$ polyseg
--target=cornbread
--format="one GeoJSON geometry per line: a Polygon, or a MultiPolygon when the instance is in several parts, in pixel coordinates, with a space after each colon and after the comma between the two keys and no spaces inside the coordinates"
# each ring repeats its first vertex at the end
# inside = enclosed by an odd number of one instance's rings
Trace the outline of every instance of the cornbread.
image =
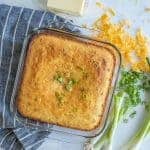
{"type": "Polygon", "coordinates": [[[72,128],[83,130],[90,130],[94,129],[100,125],[103,117],[106,105],[111,83],[116,61],[116,57],[112,51],[112,50],[102,44],[98,47],[95,43],[82,41],[80,39],[71,37],[57,33],[52,32],[50,33],[41,33],[37,35],[33,36],[31,41],[29,44],[25,65],[21,83],[17,98],[17,105],[19,113],[23,116],[35,120],[39,120],[39,121],[62,126],[72,128]]]}

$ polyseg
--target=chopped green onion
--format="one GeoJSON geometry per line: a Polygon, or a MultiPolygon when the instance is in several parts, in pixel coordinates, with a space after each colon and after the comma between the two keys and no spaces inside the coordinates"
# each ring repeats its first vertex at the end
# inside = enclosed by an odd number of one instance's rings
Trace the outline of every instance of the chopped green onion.
{"type": "Polygon", "coordinates": [[[72,80],[69,80],[65,87],[67,91],[70,91],[71,92],[73,88],[73,86],[78,82],[74,79],[70,79],[72,80]]]}
{"type": "Polygon", "coordinates": [[[150,103],[147,101],[143,101],[142,103],[144,106],[146,111],[149,112],[150,112],[150,103]]]}
{"type": "Polygon", "coordinates": [[[136,114],[136,111],[132,112],[129,116],[130,118],[134,118],[136,114]]]}
{"type": "Polygon", "coordinates": [[[58,74],[54,76],[54,80],[55,80],[62,84],[63,82],[64,84],[64,80],[63,76],[62,76],[59,74],[58,74]]]}

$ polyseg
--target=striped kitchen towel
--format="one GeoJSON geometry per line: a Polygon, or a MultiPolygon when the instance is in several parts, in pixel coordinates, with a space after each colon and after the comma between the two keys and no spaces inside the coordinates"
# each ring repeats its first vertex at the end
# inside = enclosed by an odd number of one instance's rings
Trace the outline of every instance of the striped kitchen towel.
{"type": "Polygon", "coordinates": [[[3,149],[10,150],[8,149],[13,150],[19,150],[23,149],[23,146],[22,145],[17,138],[13,132],[13,130],[8,128],[9,129],[0,129],[0,145],[3,149]]]}
{"type": "Polygon", "coordinates": [[[46,140],[44,139],[49,137],[48,136],[50,133],[46,131],[39,131],[34,129],[26,128],[17,128],[15,129],[8,128],[4,129],[0,129],[0,147],[1,147],[5,150],[24,150],[22,149],[31,150],[35,150],[46,140]]]}
{"type": "Polygon", "coordinates": [[[17,68],[20,55],[21,54],[23,41],[25,37],[29,33],[35,28],[44,27],[48,27],[50,26],[61,29],[68,30],[71,32],[77,32],[72,22],[58,16],[53,13],[49,12],[18,7],[1,4],[0,7],[0,129],[0,146],[6,149],[12,149],[19,150],[20,148],[29,149],[35,149],[44,141],[42,140],[48,136],[49,132],[45,131],[39,131],[39,130],[22,127],[20,123],[16,120],[12,111],[11,113],[13,100],[11,99],[17,68]]]}

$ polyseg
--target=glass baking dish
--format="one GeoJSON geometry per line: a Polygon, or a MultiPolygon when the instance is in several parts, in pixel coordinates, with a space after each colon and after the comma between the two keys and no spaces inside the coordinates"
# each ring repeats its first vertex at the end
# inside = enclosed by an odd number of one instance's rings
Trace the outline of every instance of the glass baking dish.
{"type": "MultiPolygon", "coordinates": [[[[102,41],[95,40],[95,35],[100,31],[96,31],[91,29],[84,28],[77,26],[75,26],[67,31],[66,30],[65,28],[61,30],[57,28],[61,28],[55,25],[55,28],[51,27],[47,28],[41,28],[33,30],[30,34],[26,37],[25,38],[19,63],[15,81],[12,97],[13,101],[13,107],[12,111],[16,120],[22,124],[24,126],[28,126],[41,130],[54,131],[59,132],[63,132],[69,134],[76,135],[84,137],[93,137],[99,135],[103,130],[106,124],[106,121],[108,117],[108,114],[110,107],[114,91],[120,68],[121,61],[121,57],[119,52],[115,46],[109,43],[102,41]],[[26,63],[26,58],[28,51],[28,47],[30,43],[30,42],[34,36],[46,32],[51,33],[51,32],[68,37],[77,39],[84,42],[93,43],[97,45],[98,46],[103,46],[103,47],[107,46],[108,49],[112,51],[115,56],[116,60],[115,68],[113,74],[111,85],[109,89],[109,93],[107,97],[106,103],[103,116],[100,125],[96,128],[92,130],[88,131],[81,130],[64,127],[47,123],[42,123],[44,122],[37,121],[23,117],[18,111],[17,109],[16,102],[17,94],[19,90],[23,73],[24,67],[25,61],[26,63]]],[[[59,25],[60,27],[60,22],[59,25]]]]}

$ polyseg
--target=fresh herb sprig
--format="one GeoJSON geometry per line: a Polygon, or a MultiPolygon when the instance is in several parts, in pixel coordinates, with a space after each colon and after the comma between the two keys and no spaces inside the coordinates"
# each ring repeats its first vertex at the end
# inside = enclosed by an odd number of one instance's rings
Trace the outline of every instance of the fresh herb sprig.
{"type": "MultiPolygon", "coordinates": [[[[129,140],[127,144],[125,144],[124,148],[127,149],[138,149],[136,150],[140,149],[140,147],[144,139],[147,135],[150,135],[150,99],[146,101],[143,101],[142,104],[144,105],[145,109],[145,116],[141,124],[141,125],[133,137],[129,140]]],[[[150,74],[144,74],[144,79],[142,83],[143,84],[142,86],[143,90],[147,91],[147,93],[150,93],[150,74]]]]}
{"type": "Polygon", "coordinates": [[[59,73],[58,73],[54,76],[54,80],[61,84],[63,86],[64,86],[67,91],[71,92],[73,88],[73,86],[78,82],[73,78],[68,79],[61,74],[59,73]]]}
{"type": "Polygon", "coordinates": [[[67,91],[71,92],[73,88],[73,86],[78,82],[74,79],[70,79],[66,84],[65,87],[67,91]]]}
{"type": "Polygon", "coordinates": [[[74,86],[77,82],[74,78],[69,78],[69,79],[65,77],[62,73],[58,72],[54,75],[53,80],[54,78],[54,82],[55,81],[59,84],[64,88],[63,93],[60,93],[60,91],[56,91],[55,94],[55,96],[57,100],[58,103],[59,101],[59,104],[62,104],[64,101],[65,94],[64,94],[67,90],[67,92],[71,92],[72,91],[74,86]]]}
{"type": "Polygon", "coordinates": [[[54,76],[54,80],[55,80],[61,84],[64,83],[64,77],[59,73],[58,73],[54,76]]]}

